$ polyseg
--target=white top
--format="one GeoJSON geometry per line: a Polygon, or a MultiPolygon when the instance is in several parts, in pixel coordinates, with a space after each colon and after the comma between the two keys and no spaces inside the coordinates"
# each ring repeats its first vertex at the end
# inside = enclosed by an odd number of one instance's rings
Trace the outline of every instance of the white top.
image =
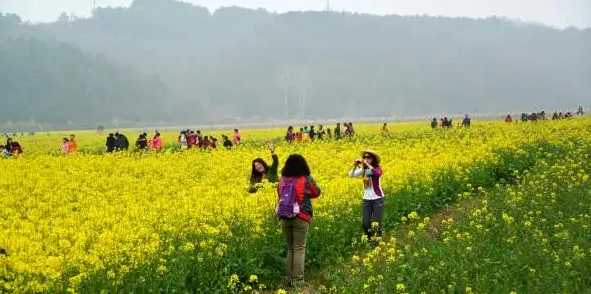
{"type": "MultiPolygon", "coordinates": [[[[383,198],[376,194],[373,186],[373,182],[370,177],[369,181],[369,185],[368,186],[364,188],[364,194],[363,199],[366,200],[375,200],[383,198]]],[[[354,178],[359,177],[363,177],[364,175],[364,170],[362,169],[352,169],[349,173],[349,177],[354,178]]],[[[381,176],[379,180],[380,182],[381,180],[381,176]]]]}

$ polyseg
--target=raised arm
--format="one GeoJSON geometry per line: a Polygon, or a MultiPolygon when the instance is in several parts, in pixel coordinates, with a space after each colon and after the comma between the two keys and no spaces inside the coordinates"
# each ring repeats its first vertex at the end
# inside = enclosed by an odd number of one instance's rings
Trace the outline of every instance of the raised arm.
{"type": "Polygon", "coordinates": [[[362,163],[363,162],[362,159],[356,159],[353,164],[353,166],[351,170],[349,172],[349,177],[353,178],[358,177],[362,177],[364,172],[363,168],[358,168],[362,163]]]}
{"type": "Polygon", "coordinates": [[[358,169],[355,165],[349,172],[349,177],[354,178],[363,176],[363,169],[358,169]]]}

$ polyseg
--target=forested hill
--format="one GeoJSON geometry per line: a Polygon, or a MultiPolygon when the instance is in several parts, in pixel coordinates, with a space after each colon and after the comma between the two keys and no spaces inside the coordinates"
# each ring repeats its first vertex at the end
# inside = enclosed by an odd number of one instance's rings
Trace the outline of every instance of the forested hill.
{"type": "Polygon", "coordinates": [[[143,113],[156,113],[163,105],[161,99],[169,94],[166,86],[156,78],[140,78],[130,70],[112,64],[104,58],[85,54],[69,45],[64,43],[31,39],[9,39],[0,41],[0,94],[2,105],[0,109],[1,124],[27,122],[31,124],[50,123],[61,125],[69,124],[91,126],[101,122],[145,121],[143,113]]]}
{"type": "MultiPolygon", "coordinates": [[[[102,54],[122,65],[129,66],[140,76],[158,76],[170,91],[161,95],[168,109],[163,109],[161,115],[182,122],[228,121],[237,117],[246,118],[258,117],[288,118],[388,116],[445,113],[511,111],[520,110],[573,108],[591,101],[591,30],[566,29],[559,30],[539,25],[517,23],[497,18],[478,20],[464,18],[381,16],[328,12],[296,12],[281,14],[233,7],[221,9],[212,14],[204,8],[170,0],[137,0],[128,8],[98,8],[91,19],[76,19],[64,14],[58,22],[34,26],[35,33],[73,44],[86,52],[102,54]]],[[[77,106],[114,107],[105,98],[89,95],[79,98],[77,106]]],[[[146,103],[150,100],[133,96],[127,100],[146,103]]],[[[141,92],[141,82],[127,86],[141,92]]]]}

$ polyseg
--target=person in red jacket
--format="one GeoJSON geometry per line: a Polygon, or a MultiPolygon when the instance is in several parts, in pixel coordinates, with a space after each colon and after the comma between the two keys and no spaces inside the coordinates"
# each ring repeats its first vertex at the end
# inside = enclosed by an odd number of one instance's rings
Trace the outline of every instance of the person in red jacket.
{"type": "Polygon", "coordinates": [[[281,219],[282,230],[287,246],[287,252],[284,282],[285,286],[301,289],[304,285],[304,272],[306,240],[313,214],[312,204],[311,200],[320,196],[321,191],[311,176],[309,167],[304,157],[297,154],[292,154],[287,159],[282,170],[281,176],[281,180],[278,186],[278,190],[279,198],[281,198],[282,187],[290,183],[294,186],[295,198],[299,207],[299,212],[296,217],[289,219],[281,219]]]}

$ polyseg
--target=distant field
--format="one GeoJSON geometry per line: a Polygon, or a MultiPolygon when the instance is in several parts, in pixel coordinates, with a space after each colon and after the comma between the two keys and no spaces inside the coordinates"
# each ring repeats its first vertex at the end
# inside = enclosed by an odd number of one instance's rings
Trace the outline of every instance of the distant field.
{"type": "MultiPolygon", "coordinates": [[[[315,216],[309,235],[306,261],[310,293],[563,293],[589,293],[591,261],[590,231],[591,118],[533,123],[475,122],[470,129],[431,130],[428,123],[399,123],[389,125],[390,133],[380,134],[381,124],[358,125],[355,138],[287,144],[282,141],[285,128],[241,130],[245,145],[229,150],[177,152],[177,130],[162,132],[167,151],[161,153],[127,152],[103,155],[106,135],[111,131],[75,131],[80,149],[79,155],[59,155],[60,139],[72,132],[54,132],[16,137],[26,152],[18,158],[0,160],[4,176],[0,178],[0,244],[10,256],[0,255],[0,293],[276,293],[281,276],[284,247],[279,224],[273,213],[277,190],[267,182],[257,194],[247,193],[247,182],[253,157],[271,158],[263,143],[268,139],[276,139],[281,168],[289,153],[304,154],[324,195],[314,202],[315,216]],[[387,195],[385,224],[387,233],[385,240],[363,239],[360,220],[362,182],[345,177],[352,162],[365,147],[379,151],[383,159],[383,186],[387,195]]],[[[207,135],[231,134],[230,130],[201,130],[207,135]]],[[[123,131],[133,143],[139,131],[123,131]]]]}

